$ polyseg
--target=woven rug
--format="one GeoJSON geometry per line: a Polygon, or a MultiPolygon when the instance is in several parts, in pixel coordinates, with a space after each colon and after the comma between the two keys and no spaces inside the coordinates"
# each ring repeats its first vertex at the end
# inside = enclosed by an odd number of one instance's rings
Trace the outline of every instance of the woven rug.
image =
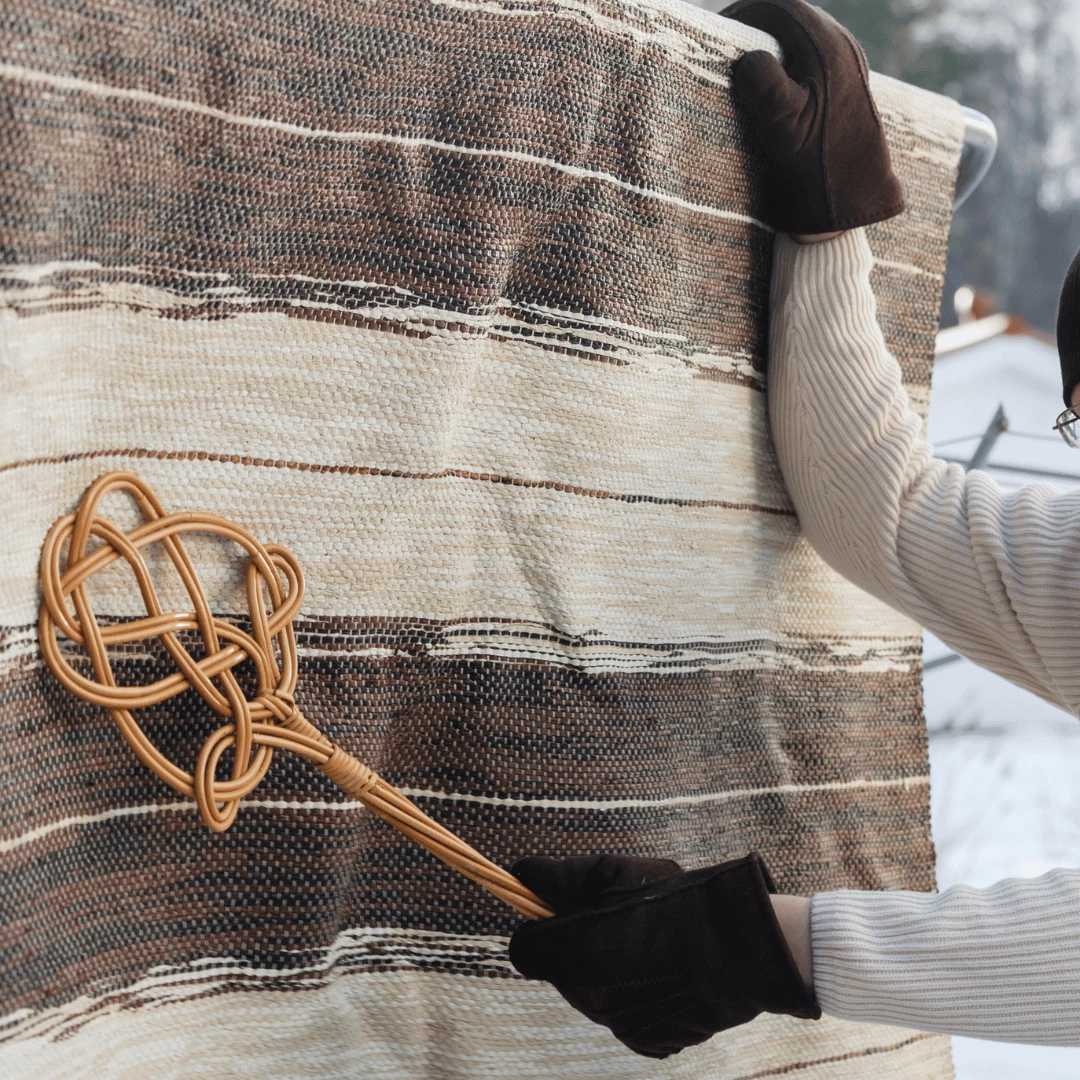
{"type": "MultiPolygon", "coordinates": [[[[760,848],[784,890],[934,888],[917,628],[829,572],[803,540],[771,452],[765,409],[766,324],[772,236],[759,220],[760,163],[729,95],[730,62],[768,38],[670,0],[23,0],[0,8],[0,680],[0,1073],[15,1078],[544,1078],[949,1078],[948,1040],[890,1028],[767,1017],[661,1063],[638,1058],[569,1009],[550,987],[517,979],[505,954],[515,915],[342,796],[311,766],[282,752],[227,834],[217,835],[134,759],[105,711],[76,702],[42,666],[36,639],[38,550],[48,527],[102,471],[130,467],[155,486],[167,509],[215,511],[294,551],[307,573],[298,700],[306,716],[493,859],[614,850],[670,856],[693,868],[760,848]]],[[[873,82],[911,210],[872,232],[881,320],[917,403],[925,405],[961,131],[956,105],[882,78],[873,82]]],[[[217,719],[190,693],[141,716],[159,747],[188,768],[217,719]]],[[[246,611],[237,552],[208,541],[190,546],[204,585],[224,618],[246,611]]],[[[91,588],[101,618],[139,614],[134,582],[114,567],[91,588]]],[[[132,647],[116,661],[122,680],[142,684],[171,671],[160,652],[132,647]]]]}

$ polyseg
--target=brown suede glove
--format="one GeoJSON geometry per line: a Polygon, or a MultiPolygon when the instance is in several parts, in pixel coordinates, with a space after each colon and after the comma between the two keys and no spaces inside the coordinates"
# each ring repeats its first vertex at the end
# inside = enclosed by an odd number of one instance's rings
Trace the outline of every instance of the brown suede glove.
{"type": "Polygon", "coordinates": [[[510,940],[510,959],[523,976],[551,981],[569,1003],[590,1019],[605,1026],[631,1050],[648,1057],[663,1058],[768,1011],[816,1020],[821,1015],[812,991],[803,982],[775,916],[769,896],[776,889],[760,856],[755,852],[742,859],[686,873],[672,861],[606,854],[561,860],[533,856],[517,862],[511,872],[555,909],[555,917],[521,925],[510,940]]]}
{"type": "Polygon", "coordinates": [[[734,66],[735,96],[753,126],[770,166],[766,181],[767,221],[779,231],[797,234],[822,234],[881,221],[901,213],[905,206],[900,182],[893,173],[883,128],[869,89],[866,58],[854,37],[828,14],[800,0],[737,0],[720,14],[767,32],[778,40],[785,56],[783,68],[768,51],[746,53],[734,66]]]}

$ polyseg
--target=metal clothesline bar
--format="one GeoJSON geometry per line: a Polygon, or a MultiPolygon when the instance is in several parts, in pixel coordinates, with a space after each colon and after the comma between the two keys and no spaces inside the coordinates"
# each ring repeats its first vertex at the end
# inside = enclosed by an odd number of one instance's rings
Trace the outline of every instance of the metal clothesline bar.
{"type": "Polygon", "coordinates": [[[953,663],[965,659],[962,655],[955,653],[950,653],[924,662],[923,667],[924,672],[949,665],[953,663]]]}
{"type": "MultiPolygon", "coordinates": [[[[1060,437],[1054,434],[1017,431],[1011,429],[1002,433],[1003,437],[1032,439],[1057,443],[1061,442],[1060,437]]],[[[983,433],[976,432],[964,436],[954,437],[949,439],[934,441],[933,446],[937,448],[974,440],[981,438],[983,433]]]]}
{"type": "Polygon", "coordinates": [[[965,465],[965,470],[979,469],[986,461],[993,449],[999,437],[1008,430],[1009,424],[1002,404],[999,404],[972,457],[965,465]]]}

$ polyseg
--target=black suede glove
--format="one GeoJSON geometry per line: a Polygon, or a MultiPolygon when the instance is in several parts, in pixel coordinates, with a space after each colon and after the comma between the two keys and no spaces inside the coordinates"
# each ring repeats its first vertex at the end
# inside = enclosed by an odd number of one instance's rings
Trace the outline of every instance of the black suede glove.
{"type": "Polygon", "coordinates": [[[1057,327],[1057,339],[1063,382],[1064,401],[1066,406],[1071,406],[1072,391],[1080,381],[1080,251],[1067,272],[1060,298],[1057,327]]]}
{"type": "Polygon", "coordinates": [[[847,229],[887,219],[901,213],[905,206],[900,183],[893,172],[883,128],[869,89],[867,62],[855,38],[828,14],[800,0],[737,0],[720,14],[767,32],[778,40],[784,52],[784,67],[767,51],[746,53],[733,67],[736,99],[747,115],[770,164],[766,181],[767,219],[778,231],[799,234],[819,234],[847,229]]]}
{"type": "Polygon", "coordinates": [[[821,1015],[812,991],[804,984],[774,914],[768,894],[776,889],[759,854],[753,853],[742,859],[686,873],[675,862],[608,854],[559,860],[533,856],[513,866],[512,873],[554,908],[555,917],[520,925],[510,941],[510,959],[525,977],[551,981],[570,1004],[594,1021],[608,1027],[631,1051],[661,1059],[768,1011],[816,1020],[821,1015]]]}

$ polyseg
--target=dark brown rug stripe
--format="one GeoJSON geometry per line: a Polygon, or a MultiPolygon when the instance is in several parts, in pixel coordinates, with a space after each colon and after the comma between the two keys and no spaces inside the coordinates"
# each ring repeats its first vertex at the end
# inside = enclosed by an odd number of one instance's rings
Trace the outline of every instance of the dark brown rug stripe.
{"type": "MultiPolygon", "coordinates": [[[[233,126],[136,103],[122,103],[124,115],[85,119],[80,101],[70,100],[68,112],[47,117],[19,116],[21,130],[33,133],[25,148],[25,169],[32,160],[43,179],[11,210],[11,246],[0,254],[5,263],[95,260],[108,266],[159,265],[166,249],[170,260],[148,283],[181,296],[199,297],[221,283],[170,272],[225,274],[246,302],[242,307],[235,295],[206,305],[207,313],[284,308],[297,317],[324,314],[328,303],[345,310],[369,306],[368,290],[333,286],[334,281],[374,280],[410,294],[390,300],[394,307],[429,306],[453,314],[484,314],[501,299],[680,331],[691,342],[719,349],[761,339],[765,327],[761,300],[731,308],[720,299],[738,291],[763,297],[770,263],[771,236],[760,228],[709,218],[596,181],[585,181],[530,163],[463,158],[452,152],[337,143],[233,126]],[[118,124],[148,171],[142,194],[133,200],[125,158],[106,168],[112,128],[118,124]],[[722,265],[702,258],[710,246],[722,241],[728,253],[722,265]],[[581,270],[552,279],[545,271],[553,260],[581,270]],[[213,159],[189,162],[190,148],[213,145],[213,159]],[[618,256],[628,248],[642,251],[642,262],[630,266],[618,256]],[[99,213],[114,223],[104,238],[94,230],[99,213]],[[56,128],[78,130],[70,139],[56,138],[56,128]],[[243,175],[243,185],[221,181],[243,175]]],[[[61,287],[79,274],[59,273],[61,287]]],[[[68,95],[58,95],[53,114],[68,95]]]]}
{"type": "Polygon", "coordinates": [[[806,1069],[861,1058],[874,1057],[878,1055],[892,1053],[905,1048],[915,1043],[935,1038],[932,1034],[923,1033],[880,1046],[876,1046],[853,1052],[805,1061],[796,1062],[786,1065],[758,1071],[735,1078],[735,1080],[762,1080],[767,1077],[788,1075],[806,1069]]]}
{"type": "MultiPolygon", "coordinates": [[[[227,835],[207,841],[196,814],[190,811],[144,814],[57,831],[33,850],[33,858],[5,858],[5,888],[11,891],[8,931],[0,944],[0,973],[11,1008],[57,1005],[107,977],[117,987],[163,962],[184,962],[202,955],[232,957],[269,972],[302,963],[304,953],[326,949],[349,928],[393,926],[455,934],[508,934],[517,921],[512,913],[362,810],[334,810],[245,807],[227,835]],[[78,870],[89,863],[102,869],[91,880],[78,870]]],[[[502,818],[488,807],[420,800],[428,812],[503,863],[533,851],[573,854],[612,849],[658,855],[680,849],[689,863],[737,853],[748,844],[764,851],[783,888],[809,890],[830,883],[866,888],[931,885],[932,846],[917,822],[926,805],[926,787],[762,796],[727,804],[600,813],[517,808],[502,818]],[[801,824],[793,834],[777,834],[774,823],[780,813],[801,824]],[[857,844],[859,859],[844,857],[857,844]]]]}
{"type": "Polygon", "coordinates": [[[288,469],[319,474],[342,474],[352,476],[378,476],[420,481],[450,478],[518,487],[556,491],[588,498],[691,508],[712,508],[795,517],[795,511],[787,506],[770,506],[754,503],[715,499],[684,499],[641,494],[615,492],[597,488],[587,488],[559,481],[533,479],[497,473],[448,468],[433,472],[413,472],[389,467],[324,464],[282,459],[270,459],[200,450],[182,451],[129,448],[103,450],[10,462],[0,466],[0,472],[41,465],[99,458],[125,458],[162,460],[215,461],[258,468],[288,469]]]}
{"type": "Polygon", "coordinates": [[[438,6],[418,0],[379,0],[378,5],[360,3],[314,6],[307,3],[209,3],[195,8],[171,7],[169,20],[146,19],[146,4],[103,3],[107,17],[87,20],[80,10],[57,0],[34,0],[6,11],[0,32],[35,40],[34,69],[96,82],[106,74],[108,86],[201,103],[234,116],[272,119],[315,130],[385,131],[413,138],[451,142],[467,149],[492,145],[618,175],[633,184],[657,188],[742,212],[754,197],[751,185],[716,185],[715,155],[735,149],[729,132],[735,118],[731,101],[715,91],[727,77],[729,60],[709,37],[680,25],[679,32],[699,47],[692,63],[675,63],[661,41],[642,46],[640,38],[615,34],[586,18],[507,18],[500,12],[438,6]],[[372,61],[373,46],[395,62],[392,77],[372,61]],[[528,85],[525,93],[508,98],[507,81],[528,85]],[[378,37],[375,43],[366,31],[376,20],[378,37]],[[626,99],[637,102],[635,114],[627,116],[626,99]],[[678,109],[679,123],[671,123],[673,106],[678,109]]]}
{"type": "MultiPolygon", "coordinates": [[[[396,785],[491,799],[601,800],[682,798],[749,789],[925,776],[925,735],[916,724],[919,672],[776,670],[763,677],[758,663],[745,670],[595,673],[546,663],[409,656],[409,642],[381,647],[392,656],[302,657],[297,699],[306,716],[396,785]],[[827,711],[813,705],[828,700],[827,711]]],[[[15,709],[10,738],[0,745],[0,772],[29,781],[9,784],[1,811],[0,836],[12,838],[60,818],[173,797],[129,752],[105,711],[69,696],[41,665],[5,677],[0,708],[15,709]],[[27,769],[34,760],[50,761],[50,775],[27,769]]],[[[159,709],[143,710],[143,728],[168,757],[192,767],[202,742],[221,722],[190,691],[159,709]]],[[[300,760],[281,753],[260,792],[268,798],[341,798],[331,782],[300,760]]],[[[121,685],[148,684],[173,670],[165,662],[118,657],[113,666],[121,685]]],[[[491,813],[512,818],[513,807],[491,813]]]]}

